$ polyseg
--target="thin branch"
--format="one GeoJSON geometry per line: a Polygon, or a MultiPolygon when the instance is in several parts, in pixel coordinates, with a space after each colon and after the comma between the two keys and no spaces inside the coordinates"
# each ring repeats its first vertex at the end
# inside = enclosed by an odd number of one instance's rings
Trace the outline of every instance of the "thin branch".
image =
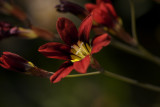
{"type": "Polygon", "coordinates": [[[160,87],[149,84],[142,83],[137,81],[138,80],[134,80],[123,76],[107,71],[104,71],[104,73],[105,75],[115,79],[123,81],[127,83],[129,83],[133,85],[141,87],[147,89],[158,92],[160,92],[160,87]]]}
{"type": "MultiPolygon", "coordinates": [[[[130,4],[131,12],[131,19],[132,29],[132,33],[134,40],[135,38],[136,43],[137,43],[139,44],[137,46],[142,53],[147,54],[145,56],[149,57],[148,58],[149,60],[149,58],[154,61],[155,59],[156,61],[157,63],[157,58],[156,60],[154,56],[155,55],[153,55],[142,46],[138,43],[138,37],[137,36],[136,29],[136,25],[135,12],[134,4],[133,0],[129,0],[130,4]]],[[[158,63],[160,62],[159,60],[158,63]]]]}
{"type": "Polygon", "coordinates": [[[135,12],[134,4],[133,0],[129,0],[130,4],[131,14],[131,18],[132,32],[133,37],[135,40],[137,44],[138,42],[138,40],[136,30],[136,25],[135,12]]]}
{"type": "Polygon", "coordinates": [[[107,71],[99,72],[101,71],[98,71],[89,73],[81,74],[77,74],[69,75],[65,78],[69,78],[80,77],[85,76],[96,75],[101,73],[109,77],[122,81],[133,85],[138,86],[142,88],[143,88],[157,92],[160,92],[160,87],[149,84],[142,83],[137,81],[138,80],[131,79],[127,77],[122,76],[118,74],[117,74],[107,71]]]}
{"type": "Polygon", "coordinates": [[[70,78],[77,77],[88,76],[100,74],[100,72],[98,71],[96,72],[87,73],[83,74],[78,74],[68,75],[65,77],[70,78]]]}
{"type": "Polygon", "coordinates": [[[153,62],[159,66],[160,66],[160,58],[151,54],[146,50],[145,51],[143,47],[135,48],[136,47],[131,47],[117,40],[113,39],[112,40],[111,45],[117,48],[127,52],[131,54],[135,55],[148,60],[153,62]]]}

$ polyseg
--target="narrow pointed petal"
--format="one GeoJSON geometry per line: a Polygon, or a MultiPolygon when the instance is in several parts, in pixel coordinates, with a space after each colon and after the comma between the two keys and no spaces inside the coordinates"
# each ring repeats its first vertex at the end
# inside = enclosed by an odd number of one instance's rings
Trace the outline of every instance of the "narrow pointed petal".
{"type": "Polygon", "coordinates": [[[3,59],[5,58],[1,58],[5,56],[3,56],[1,57],[0,58],[0,63],[1,61],[0,66],[6,69],[10,69],[11,68],[9,64],[3,59]]]}
{"type": "Polygon", "coordinates": [[[98,5],[103,2],[106,3],[111,3],[111,0],[96,0],[96,4],[98,5]]]}
{"type": "Polygon", "coordinates": [[[86,73],[88,68],[90,64],[90,56],[89,55],[87,56],[83,59],[80,61],[74,62],[74,64],[73,65],[75,70],[80,73],[86,73]]]}
{"type": "Polygon", "coordinates": [[[57,30],[61,38],[66,44],[71,46],[72,45],[76,43],[77,43],[78,39],[78,32],[76,27],[71,21],[67,19],[62,17],[63,18],[59,18],[57,22],[57,26],[56,24],[57,28],[57,30]]]}
{"type": "Polygon", "coordinates": [[[79,28],[79,38],[83,40],[82,41],[90,42],[89,41],[89,35],[92,27],[92,23],[93,19],[92,21],[92,15],[88,15],[82,22],[79,28]]]}
{"type": "Polygon", "coordinates": [[[53,83],[55,83],[59,82],[62,78],[66,77],[73,69],[73,66],[71,62],[66,61],[66,62],[62,64],[58,71],[57,71],[50,77],[50,81],[53,83]]]}
{"type": "Polygon", "coordinates": [[[98,36],[93,39],[92,42],[92,53],[91,51],[92,54],[95,53],[99,52],[103,47],[109,45],[110,41],[111,43],[111,38],[108,34],[104,34],[99,36],[98,36]]]}
{"type": "Polygon", "coordinates": [[[114,19],[118,18],[117,14],[112,4],[110,3],[105,3],[105,5],[108,10],[109,12],[110,10],[110,13],[113,17],[114,19]]]}
{"type": "Polygon", "coordinates": [[[90,3],[86,3],[88,4],[85,4],[85,8],[90,12],[93,12],[91,11],[97,7],[98,6],[90,3]]]}
{"type": "Polygon", "coordinates": [[[53,58],[57,59],[68,60],[70,59],[70,47],[64,44],[59,43],[55,42],[52,42],[45,44],[41,46],[39,46],[41,47],[37,50],[44,55],[49,58],[53,58]]]}

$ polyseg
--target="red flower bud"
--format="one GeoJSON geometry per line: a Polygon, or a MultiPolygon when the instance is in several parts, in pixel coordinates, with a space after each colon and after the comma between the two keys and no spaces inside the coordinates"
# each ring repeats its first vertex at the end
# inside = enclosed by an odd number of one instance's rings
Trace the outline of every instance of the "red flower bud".
{"type": "Polygon", "coordinates": [[[28,61],[22,57],[16,54],[9,52],[3,52],[3,54],[0,58],[0,66],[1,66],[6,69],[12,70],[18,72],[23,73],[27,75],[29,75],[41,77],[49,78],[53,73],[39,68],[34,65],[33,63],[28,61]]]}
{"type": "Polygon", "coordinates": [[[18,72],[25,72],[29,70],[34,67],[34,64],[33,64],[20,56],[16,54],[9,52],[3,52],[3,54],[0,58],[0,66],[2,66],[4,68],[12,70],[18,72]]]}

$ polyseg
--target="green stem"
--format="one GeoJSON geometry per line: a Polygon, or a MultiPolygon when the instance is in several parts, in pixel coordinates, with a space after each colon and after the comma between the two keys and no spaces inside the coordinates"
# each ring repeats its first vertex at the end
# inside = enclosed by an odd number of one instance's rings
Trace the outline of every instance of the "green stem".
{"type": "Polygon", "coordinates": [[[127,83],[129,83],[133,85],[134,85],[147,89],[158,92],[160,92],[160,87],[149,84],[141,83],[136,80],[131,79],[117,74],[107,71],[104,71],[104,73],[105,75],[115,79],[123,81],[127,83]]]}
{"type": "Polygon", "coordinates": [[[86,73],[84,74],[78,74],[68,75],[65,77],[69,78],[78,77],[87,76],[100,74],[101,73],[97,71],[97,72],[86,73]]]}
{"type": "Polygon", "coordinates": [[[125,77],[108,71],[102,71],[104,72],[98,71],[89,73],[81,74],[76,74],[65,76],[68,78],[81,77],[85,76],[96,75],[101,73],[107,76],[115,79],[120,80],[127,83],[137,86],[147,89],[158,92],[160,92],[160,87],[149,84],[141,83],[136,80],[125,77]]]}
{"type": "Polygon", "coordinates": [[[151,61],[159,66],[160,66],[160,58],[151,54],[141,46],[139,44],[139,48],[131,47],[123,43],[118,41],[119,40],[112,39],[111,45],[122,50],[134,55],[135,55],[148,60],[151,61]]]}
{"type": "Polygon", "coordinates": [[[131,18],[132,32],[133,37],[137,44],[137,46],[142,53],[146,55],[144,55],[145,58],[151,60],[149,61],[156,62],[159,66],[160,64],[160,59],[156,57],[153,55],[142,46],[138,43],[138,40],[136,30],[136,26],[135,11],[134,4],[133,0],[129,0],[130,4],[131,12],[131,18]]]}
{"type": "Polygon", "coordinates": [[[131,14],[131,20],[132,30],[132,34],[134,39],[137,44],[138,44],[138,40],[136,30],[136,24],[135,13],[134,4],[133,0],[129,0],[130,4],[131,14]]]}

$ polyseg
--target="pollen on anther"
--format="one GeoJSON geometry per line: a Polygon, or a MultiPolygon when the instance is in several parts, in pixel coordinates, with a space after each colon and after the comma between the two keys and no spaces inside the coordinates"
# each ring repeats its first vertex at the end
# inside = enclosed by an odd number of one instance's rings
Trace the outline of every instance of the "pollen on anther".
{"type": "Polygon", "coordinates": [[[70,61],[74,62],[82,60],[82,59],[91,53],[91,48],[87,43],[85,46],[85,43],[81,41],[78,41],[76,46],[76,44],[75,44],[71,46],[71,53],[74,55],[71,55],[71,59],[73,59],[70,61]]]}

